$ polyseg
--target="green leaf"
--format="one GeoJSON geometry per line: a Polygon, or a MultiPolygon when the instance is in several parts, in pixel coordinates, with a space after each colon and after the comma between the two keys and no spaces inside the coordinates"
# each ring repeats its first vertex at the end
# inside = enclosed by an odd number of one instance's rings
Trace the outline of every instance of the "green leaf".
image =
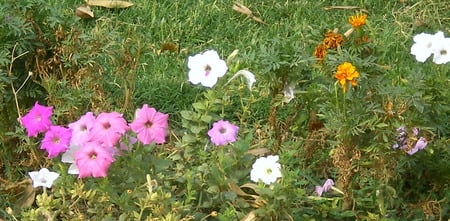
{"type": "Polygon", "coordinates": [[[192,115],[193,115],[192,111],[188,111],[182,110],[184,111],[180,111],[180,113],[182,117],[183,118],[187,120],[192,120],[192,115]]]}
{"type": "Polygon", "coordinates": [[[203,115],[201,118],[202,121],[206,123],[210,123],[212,121],[212,117],[208,115],[203,115]]]}
{"type": "Polygon", "coordinates": [[[193,103],[192,106],[193,106],[195,110],[199,111],[202,110],[206,110],[206,108],[204,104],[199,102],[195,103],[193,103]]]}

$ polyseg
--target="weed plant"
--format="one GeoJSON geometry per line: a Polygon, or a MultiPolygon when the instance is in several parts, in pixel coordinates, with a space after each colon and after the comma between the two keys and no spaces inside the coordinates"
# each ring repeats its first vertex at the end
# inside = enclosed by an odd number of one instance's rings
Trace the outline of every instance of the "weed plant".
{"type": "Polygon", "coordinates": [[[236,2],[207,0],[191,1],[154,1],[136,0],[129,8],[113,8],[91,7],[96,17],[82,20],[74,14],[83,1],[30,0],[14,1],[0,0],[0,216],[0,220],[444,220],[450,219],[450,96],[450,64],[435,64],[430,57],[426,62],[418,62],[410,52],[414,36],[423,32],[433,34],[440,31],[450,38],[450,6],[446,0],[360,1],[303,1],[259,0],[238,2],[253,11],[251,17],[232,9],[236,2]],[[79,177],[68,173],[69,164],[61,162],[61,156],[49,159],[41,147],[44,135],[30,138],[20,120],[36,103],[53,107],[52,124],[66,127],[88,111],[97,115],[108,112],[120,112],[129,124],[137,117],[135,111],[146,104],[169,116],[167,135],[163,144],[134,142],[130,130],[120,140],[131,149],[116,156],[105,177],[79,177]],[[227,73],[211,88],[188,82],[188,57],[213,49],[228,65],[227,73]],[[268,155],[278,156],[282,176],[272,183],[254,182],[250,176],[254,161],[268,155]],[[221,118],[239,127],[237,140],[217,147],[210,139],[208,132],[221,118]],[[45,168],[60,174],[51,188],[34,188],[28,172],[45,168]],[[342,86],[336,74],[346,61],[357,70],[357,77],[344,79],[342,86]],[[236,72],[246,69],[255,75],[257,81],[249,89],[246,78],[239,76],[230,80],[236,72]],[[332,188],[318,195],[315,191],[327,178],[335,181],[332,188]],[[364,25],[352,28],[349,17],[367,15],[364,25]],[[427,146],[413,154],[408,154],[421,137],[427,140],[427,146]],[[407,138],[401,136],[403,127],[407,138]]]}

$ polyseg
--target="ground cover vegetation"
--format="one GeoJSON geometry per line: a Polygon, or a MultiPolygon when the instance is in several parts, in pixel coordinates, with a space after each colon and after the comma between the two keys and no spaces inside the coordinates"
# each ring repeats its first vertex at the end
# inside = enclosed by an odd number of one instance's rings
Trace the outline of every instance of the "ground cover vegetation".
{"type": "Polygon", "coordinates": [[[82,1],[31,0],[15,1],[0,0],[0,220],[384,220],[446,220],[450,218],[450,123],[450,61],[450,6],[446,0],[358,1],[303,1],[259,0],[238,2],[205,0],[195,1],[153,1],[137,0],[126,7],[107,8],[99,6],[89,7],[95,15],[77,16],[74,10],[86,3],[82,1]]]}

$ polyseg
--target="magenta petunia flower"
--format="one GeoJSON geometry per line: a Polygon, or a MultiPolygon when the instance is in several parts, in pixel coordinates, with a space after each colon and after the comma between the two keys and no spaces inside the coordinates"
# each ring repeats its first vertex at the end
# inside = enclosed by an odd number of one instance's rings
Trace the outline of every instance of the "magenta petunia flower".
{"type": "Polygon", "coordinates": [[[46,132],[44,137],[41,143],[41,149],[45,149],[48,153],[48,157],[51,158],[58,156],[60,153],[64,152],[69,148],[71,136],[72,133],[70,128],[66,128],[59,126],[50,126],[50,129],[46,132]]]}
{"type": "Polygon", "coordinates": [[[210,136],[211,140],[216,146],[225,145],[229,143],[235,142],[237,137],[239,127],[234,125],[227,121],[221,120],[219,120],[213,124],[213,126],[208,132],[209,137],[210,136]]]}
{"type": "Polygon", "coordinates": [[[168,114],[164,114],[156,111],[154,108],[150,107],[145,103],[142,108],[136,110],[135,117],[134,121],[130,125],[131,130],[136,133],[138,140],[145,144],[149,144],[153,141],[158,144],[161,144],[165,142],[166,132],[168,125],[168,114]]]}
{"type": "Polygon", "coordinates": [[[37,101],[31,110],[24,116],[20,118],[20,121],[22,125],[26,128],[28,137],[33,137],[37,136],[37,134],[41,132],[45,132],[49,129],[52,124],[50,118],[52,114],[53,107],[49,107],[40,105],[37,101]]]}
{"type": "Polygon", "coordinates": [[[72,144],[77,146],[81,146],[86,142],[88,142],[90,138],[89,133],[94,124],[95,120],[95,117],[92,112],[87,112],[86,114],[82,116],[76,121],[69,124],[68,127],[72,129],[72,135],[71,142],[72,144]]]}
{"type": "Polygon", "coordinates": [[[111,147],[116,145],[122,134],[124,134],[128,130],[127,121],[121,116],[123,115],[116,112],[109,113],[102,113],[98,115],[91,129],[90,134],[90,141],[95,141],[100,143],[106,147],[111,147]]]}
{"type": "Polygon", "coordinates": [[[75,163],[78,169],[79,173],[79,178],[90,177],[88,176],[99,177],[107,177],[107,171],[111,164],[114,160],[113,156],[103,147],[102,147],[100,143],[96,142],[86,142],[75,154],[75,163]]]}

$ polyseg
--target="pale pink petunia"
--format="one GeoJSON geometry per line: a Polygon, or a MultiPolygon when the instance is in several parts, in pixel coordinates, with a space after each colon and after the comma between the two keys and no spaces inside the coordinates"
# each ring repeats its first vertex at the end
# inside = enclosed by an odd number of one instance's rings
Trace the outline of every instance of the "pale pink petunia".
{"type": "Polygon", "coordinates": [[[27,114],[20,118],[20,121],[22,125],[26,128],[28,137],[33,137],[37,136],[37,134],[41,132],[45,132],[49,129],[52,124],[50,117],[51,117],[53,109],[53,107],[50,107],[39,105],[39,103],[35,101],[35,105],[33,107],[27,114]]]}
{"type": "Polygon", "coordinates": [[[86,114],[82,116],[76,121],[69,124],[68,127],[72,129],[72,134],[71,143],[74,145],[80,146],[89,141],[90,138],[89,133],[94,124],[95,120],[95,115],[91,112],[87,112],[86,114]]]}
{"type": "Polygon", "coordinates": [[[86,142],[75,154],[75,163],[78,169],[79,174],[78,178],[91,177],[89,176],[96,177],[107,177],[107,171],[114,160],[113,156],[103,147],[102,147],[100,143],[94,142],[86,142]]]}
{"type": "Polygon", "coordinates": [[[128,129],[127,123],[120,113],[114,112],[108,113],[102,113],[98,115],[93,125],[89,134],[90,140],[101,143],[104,147],[111,147],[116,145],[122,134],[124,134],[128,129]]]}
{"type": "Polygon", "coordinates": [[[71,136],[72,133],[70,128],[66,128],[59,126],[50,126],[49,130],[46,132],[44,137],[41,143],[41,149],[45,149],[48,153],[48,157],[51,158],[58,156],[60,153],[64,152],[69,148],[71,136]]]}
{"type": "Polygon", "coordinates": [[[211,140],[216,146],[225,145],[236,141],[239,127],[234,125],[227,121],[221,120],[219,120],[213,124],[213,126],[208,132],[209,137],[210,136],[211,140]]]}
{"type": "Polygon", "coordinates": [[[152,142],[159,144],[161,144],[165,142],[166,133],[168,125],[168,119],[169,115],[158,112],[154,108],[150,107],[145,103],[142,108],[136,110],[135,117],[134,121],[130,125],[131,130],[137,134],[137,138],[144,144],[149,144],[152,142]]]}

